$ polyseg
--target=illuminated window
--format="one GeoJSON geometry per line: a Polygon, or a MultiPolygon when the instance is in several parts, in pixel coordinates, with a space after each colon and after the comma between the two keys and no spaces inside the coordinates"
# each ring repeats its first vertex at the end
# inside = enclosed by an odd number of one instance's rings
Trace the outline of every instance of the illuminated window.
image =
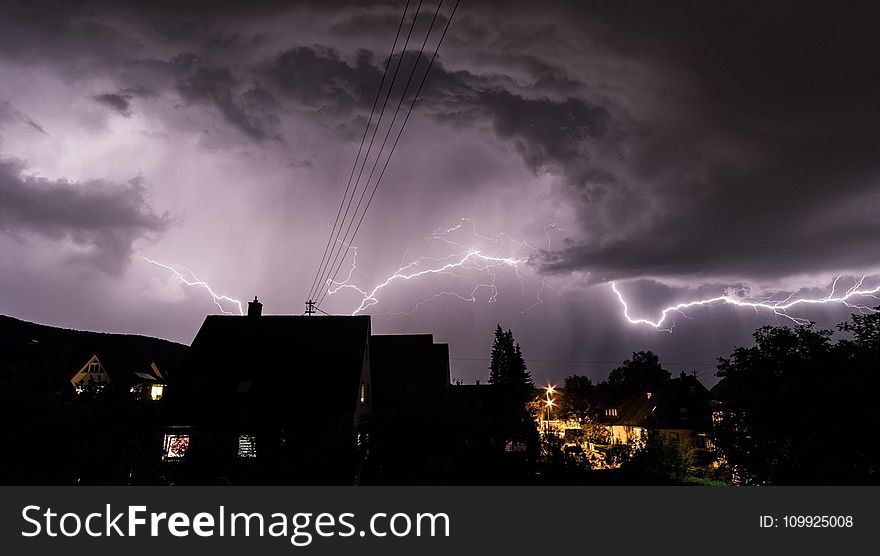
{"type": "Polygon", "coordinates": [[[605,413],[606,417],[615,417],[618,415],[617,410],[616,408],[609,408],[605,410],[605,413]]]}
{"type": "Polygon", "coordinates": [[[190,438],[188,434],[165,434],[164,438],[163,453],[163,461],[180,461],[185,457],[190,443],[190,438]]]}
{"type": "Polygon", "coordinates": [[[151,399],[155,401],[159,400],[163,397],[164,391],[164,385],[159,384],[155,384],[151,386],[150,395],[151,399]]]}
{"type": "Polygon", "coordinates": [[[367,386],[365,382],[362,382],[360,386],[360,390],[359,399],[361,404],[365,404],[367,399],[367,386]]]}
{"type": "Polygon", "coordinates": [[[248,434],[243,434],[239,436],[238,445],[238,458],[256,458],[256,447],[255,436],[248,434]]]}

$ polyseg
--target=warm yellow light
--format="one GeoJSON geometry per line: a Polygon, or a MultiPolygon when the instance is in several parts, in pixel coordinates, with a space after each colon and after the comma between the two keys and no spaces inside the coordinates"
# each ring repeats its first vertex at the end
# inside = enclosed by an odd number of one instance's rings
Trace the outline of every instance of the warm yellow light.
{"type": "Polygon", "coordinates": [[[551,395],[551,394],[555,393],[555,389],[553,385],[548,385],[545,389],[547,393],[547,395],[551,395]]]}
{"type": "Polygon", "coordinates": [[[552,400],[547,400],[547,402],[546,402],[548,407],[552,407],[554,405],[552,400]]]}
{"type": "Polygon", "coordinates": [[[156,401],[162,398],[164,393],[164,385],[152,385],[150,394],[152,400],[156,401]]]}

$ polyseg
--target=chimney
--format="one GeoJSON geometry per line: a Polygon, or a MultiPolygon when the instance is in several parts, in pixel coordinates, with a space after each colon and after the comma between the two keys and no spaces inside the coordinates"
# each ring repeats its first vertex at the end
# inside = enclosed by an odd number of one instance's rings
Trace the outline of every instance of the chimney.
{"type": "Polygon", "coordinates": [[[257,296],[255,296],[253,301],[248,302],[248,309],[247,316],[250,318],[257,318],[261,316],[263,304],[258,301],[257,296]]]}

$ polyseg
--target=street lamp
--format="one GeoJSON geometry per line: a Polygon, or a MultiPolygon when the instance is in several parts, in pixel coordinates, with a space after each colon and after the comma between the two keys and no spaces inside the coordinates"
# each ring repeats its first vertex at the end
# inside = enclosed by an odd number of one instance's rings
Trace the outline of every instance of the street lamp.
{"type": "Polygon", "coordinates": [[[548,384],[545,388],[546,398],[546,408],[547,408],[545,424],[545,435],[549,434],[549,430],[550,412],[553,405],[553,400],[551,396],[556,393],[555,389],[553,385],[548,384]]]}

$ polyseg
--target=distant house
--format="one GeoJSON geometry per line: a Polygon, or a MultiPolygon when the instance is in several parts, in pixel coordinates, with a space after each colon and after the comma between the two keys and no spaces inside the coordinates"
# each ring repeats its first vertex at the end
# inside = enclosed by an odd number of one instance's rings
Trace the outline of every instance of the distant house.
{"type": "Polygon", "coordinates": [[[101,392],[112,386],[120,390],[128,390],[136,399],[157,401],[164,396],[166,385],[166,378],[154,361],[138,355],[113,353],[102,354],[92,353],[84,363],[76,369],[70,380],[77,394],[101,392]]]}
{"type": "Polygon", "coordinates": [[[664,441],[704,449],[711,447],[708,434],[711,427],[711,397],[708,391],[695,376],[682,374],[680,377],[662,382],[651,390],[632,393],[617,400],[606,404],[599,416],[600,422],[608,428],[613,444],[632,444],[644,439],[649,430],[655,430],[664,441]]]}
{"type": "Polygon", "coordinates": [[[90,391],[101,391],[111,383],[109,375],[96,354],[93,354],[73,375],[70,380],[77,394],[81,394],[90,391]]]}

